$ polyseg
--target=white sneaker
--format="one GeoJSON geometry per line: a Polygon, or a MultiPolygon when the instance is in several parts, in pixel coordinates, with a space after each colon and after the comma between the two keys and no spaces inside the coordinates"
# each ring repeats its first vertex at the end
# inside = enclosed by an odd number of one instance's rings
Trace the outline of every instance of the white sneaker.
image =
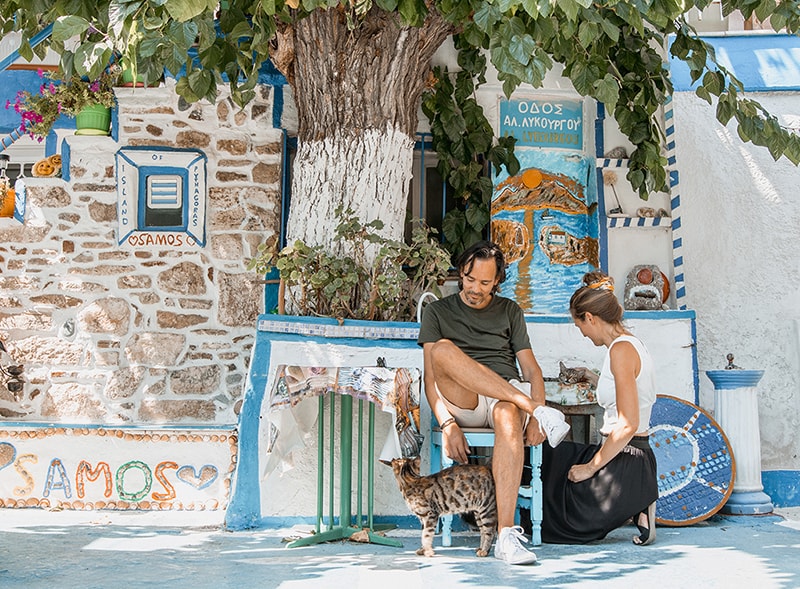
{"type": "Polygon", "coordinates": [[[534,564],[537,559],[535,554],[522,545],[529,541],[524,537],[522,528],[519,526],[501,528],[495,547],[494,552],[495,558],[502,560],[508,564],[517,565],[534,564]]]}
{"type": "Polygon", "coordinates": [[[545,434],[551,447],[555,448],[566,436],[570,429],[569,423],[567,424],[563,413],[554,408],[543,405],[536,408],[532,415],[538,420],[541,432],[545,434]]]}

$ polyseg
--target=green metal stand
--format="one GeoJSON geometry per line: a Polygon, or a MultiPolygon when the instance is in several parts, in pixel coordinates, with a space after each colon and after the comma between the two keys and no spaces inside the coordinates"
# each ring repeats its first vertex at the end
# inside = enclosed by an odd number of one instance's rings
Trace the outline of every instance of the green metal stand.
{"type": "Polygon", "coordinates": [[[349,539],[356,533],[365,532],[369,543],[398,547],[402,547],[402,542],[386,537],[376,532],[394,529],[393,525],[373,525],[375,447],[374,423],[375,409],[374,404],[368,402],[367,487],[367,507],[366,522],[362,516],[363,490],[363,400],[358,401],[358,418],[357,510],[356,521],[361,527],[354,526],[352,514],[352,455],[353,433],[353,398],[347,394],[339,395],[333,392],[327,395],[330,399],[330,415],[328,439],[329,458],[328,517],[326,529],[322,531],[325,487],[324,483],[325,463],[325,396],[319,397],[317,492],[317,519],[314,535],[287,543],[289,548],[312,545],[326,542],[349,539]],[[339,480],[340,484],[339,523],[334,526],[334,481],[335,403],[337,396],[340,400],[340,465],[339,480]]]}

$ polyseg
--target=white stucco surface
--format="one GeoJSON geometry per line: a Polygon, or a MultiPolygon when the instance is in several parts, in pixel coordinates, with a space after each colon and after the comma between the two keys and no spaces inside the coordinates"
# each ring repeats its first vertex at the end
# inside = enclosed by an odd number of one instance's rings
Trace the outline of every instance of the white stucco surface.
{"type": "MultiPolygon", "coordinates": [[[[727,353],[735,354],[735,364],[743,368],[766,370],[758,386],[762,460],[764,470],[800,468],[798,429],[800,402],[800,315],[798,289],[800,282],[800,257],[797,250],[800,236],[800,170],[785,160],[775,162],[766,149],[742,143],[732,123],[726,129],[714,119],[714,109],[692,94],[680,93],[674,96],[677,156],[682,204],[687,307],[696,310],[701,405],[713,410],[714,390],[704,371],[725,367],[727,353]]],[[[800,118],[800,97],[796,92],[752,95],[785,125],[797,129],[800,118]]]]}

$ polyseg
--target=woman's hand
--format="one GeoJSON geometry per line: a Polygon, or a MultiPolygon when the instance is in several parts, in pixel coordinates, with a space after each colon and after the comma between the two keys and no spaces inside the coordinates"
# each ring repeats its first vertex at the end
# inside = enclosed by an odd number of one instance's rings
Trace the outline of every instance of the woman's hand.
{"type": "Polygon", "coordinates": [[[569,472],[568,477],[571,482],[578,483],[589,479],[593,477],[596,471],[593,465],[586,463],[588,464],[578,464],[571,467],[569,472]]]}

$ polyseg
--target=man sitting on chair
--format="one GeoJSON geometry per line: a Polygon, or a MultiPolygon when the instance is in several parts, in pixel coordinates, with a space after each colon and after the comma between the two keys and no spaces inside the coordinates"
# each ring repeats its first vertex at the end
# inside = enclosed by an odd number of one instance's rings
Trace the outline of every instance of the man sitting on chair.
{"type": "Polygon", "coordinates": [[[492,468],[496,489],[499,534],[495,548],[495,557],[511,564],[531,564],[537,557],[521,543],[527,542],[520,526],[514,526],[514,515],[523,466],[525,445],[538,445],[546,438],[532,413],[546,402],[542,372],[532,350],[522,309],[513,301],[495,294],[505,277],[504,255],[496,244],[481,241],[468,248],[457,260],[460,292],[428,304],[423,311],[418,342],[424,350],[424,383],[427,400],[442,431],[443,453],[456,462],[467,463],[469,449],[461,427],[492,428],[495,434],[492,468]]]}

